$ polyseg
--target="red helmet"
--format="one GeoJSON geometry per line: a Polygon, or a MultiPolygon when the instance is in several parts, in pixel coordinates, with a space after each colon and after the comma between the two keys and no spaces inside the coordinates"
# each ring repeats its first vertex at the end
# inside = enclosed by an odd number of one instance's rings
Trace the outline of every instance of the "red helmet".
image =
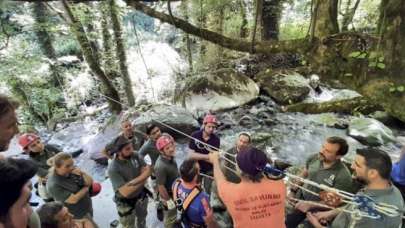
{"type": "Polygon", "coordinates": [[[96,182],[93,181],[91,188],[90,196],[93,197],[97,195],[101,192],[102,187],[100,183],[96,182]]]}
{"type": "Polygon", "coordinates": [[[20,136],[18,141],[20,146],[24,149],[25,149],[32,143],[40,137],[35,134],[31,133],[26,133],[20,136]]]}
{"type": "Polygon", "coordinates": [[[166,134],[165,134],[161,136],[157,139],[156,146],[159,151],[163,150],[163,148],[164,148],[171,143],[175,142],[174,141],[174,140],[170,135],[166,134]]]}
{"type": "Polygon", "coordinates": [[[208,114],[204,117],[203,122],[203,124],[211,123],[218,124],[217,119],[214,115],[210,114],[208,114]]]}

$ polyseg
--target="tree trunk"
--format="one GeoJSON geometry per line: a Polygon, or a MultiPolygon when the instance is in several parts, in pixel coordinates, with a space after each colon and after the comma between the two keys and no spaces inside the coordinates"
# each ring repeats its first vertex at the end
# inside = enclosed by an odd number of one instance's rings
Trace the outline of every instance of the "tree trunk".
{"type": "Polygon", "coordinates": [[[366,115],[382,109],[383,108],[372,103],[364,97],[358,97],[344,100],[316,103],[300,103],[286,106],[284,111],[293,112],[300,112],[310,114],[316,114],[330,112],[340,113],[347,114],[353,114],[359,112],[366,115]]]}
{"type": "Polygon", "coordinates": [[[345,12],[343,16],[341,30],[344,31],[348,31],[348,27],[351,22],[352,24],[352,21],[354,17],[356,11],[359,5],[360,1],[361,0],[356,0],[355,5],[351,8],[350,9],[351,3],[351,2],[352,1],[348,0],[346,7],[346,8],[345,12]]]}
{"type": "Polygon", "coordinates": [[[246,4],[244,0],[239,0],[240,7],[241,13],[242,22],[240,28],[240,37],[243,38],[247,38],[249,33],[248,30],[248,26],[247,28],[248,22],[246,12],[246,4]]]}
{"type": "Polygon", "coordinates": [[[84,56],[87,63],[95,75],[99,78],[102,83],[105,90],[103,92],[106,97],[112,112],[117,114],[121,112],[122,108],[119,97],[118,92],[113,85],[99,65],[95,55],[94,55],[88,38],[80,21],[76,19],[67,1],[63,0],[62,3],[68,16],[72,30],[76,37],[83,51],[84,56]]]}
{"type": "Polygon", "coordinates": [[[405,4],[405,0],[382,0],[380,8],[380,15],[378,32],[380,35],[381,48],[384,52],[384,61],[390,74],[399,78],[403,79],[405,78],[403,74],[405,67],[405,4]]]}
{"type": "Polygon", "coordinates": [[[87,6],[89,6],[85,8],[84,12],[86,15],[87,19],[85,23],[85,28],[86,28],[91,48],[93,50],[93,54],[95,55],[99,65],[101,65],[102,56],[100,50],[100,48],[97,42],[98,35],[95,26],[94,21],[98,21],[98,19],[94,13],[93,8],[93,3],[91,2],[86,3],[87,6]]]}
{"type": "Polygon", "coordinates": [[[33,13],[36,23],[36,28],[35,32],[38,41],[40,45],[41,50],[46,57],[51,60],[50,67],[52,73],[51,74],[52,79],[51,84],[56,87],[62,88],[63,82],[63,78],[60,74],[59,69],[56,64],[57,58],[55,49],[53,48],[52,41],[53,39],[51,35],[47,30],[48,22],[48,17],[49,17],[45,3],[39,2],[35,2],[33,8],[33,13]]]}
{"type": "MultiPolygon", "coordinates": [[[[193,25],[182,19],[174,17],[173,21],[170,16],[164,13],[159,12],[150,7],[138,2],[128,1],[127,3],[136,9],[141,11],[146,14],[167,23],[172,24],[174,19],[176,27],[188,33],[196,36],[213,43],[229,49],[243,52],[247,52],[252,53],[251,42],[239,39],[230,38],[207,29],[197,27],[193,25]]],[[[306,39],[296,39],[295,40],[255,42],[254,52],[256,53],[267,54],[267,55],[278,52],[285,52],[306,53],[313,45],[306,39]]]]}
{"type": "Polygon", "coordinates": [[[281,17],[282,7],[282,0],[266,0],[268,1],[263,1],[261,24],[262,24],[262,37],[261,35],[262,40],[278,40],[279,30],[279,21],[281,17]]]}
{"type": "Polygon", "coordinates": [[[338,13],[338,0],[313,0],[314,2],[313,11],[311,15],[311,30],[314,37],[325,37],[332,34],[338,33],[339,29],[337,17],[338,13]]]}
{"type": "Polygon", "coordinates": [[[256,42],[256,37],[262,37],[263,29],[263,19],[262,21],[263,13],[263,1],[265,0],[256,0],[255,3],[255,11],[254,26],[252,36],[252,43],[255,42],[256,42]]]}
{"type": "MultiPolygon", "coordinates": [[[[193,63],[191,41],[189,34],[182,32],[184,33],[184,37],[186,49],[186,54],[189,66],[190,72],[194,71],[193,70],[193,63]]],[[[189,16],[188,10],[189,12],[188,3],[185,1],[183,1],[180,6],[182,14],[187,22],[189,20],[189,16]]]]}
{"type": "Polygon", "coordinates": [[[102,2],[99,6],[102,17],[101,18],[102,37],[103,43],[103,56],[102,54],[103,65],[106,73],[109,79],[112,80],[119,76],[118,69],[114,61],[115,57],[114,50],[113,51],[114,47],[112,40],[111,34],[109,30],[110,21],[109,10],[108,2],[102,2]]]}
{"type": "Polygon", "coordinates": [[[127,96],[129,106],[135,106],[135,99],[132,87],[132,82],[128,71],[127,60],[124,43],[123,36],[123,30],[121,25],[119,16],[118,11],[118,7],[115,2],[115,0],[110,0],[109,4],[110,4],[111,21],[112,21],[113,28],[116,45],[116,54],[119,60],[119,64],[121,73],[121,76],[123,80],[123,86],[127,96]]]}

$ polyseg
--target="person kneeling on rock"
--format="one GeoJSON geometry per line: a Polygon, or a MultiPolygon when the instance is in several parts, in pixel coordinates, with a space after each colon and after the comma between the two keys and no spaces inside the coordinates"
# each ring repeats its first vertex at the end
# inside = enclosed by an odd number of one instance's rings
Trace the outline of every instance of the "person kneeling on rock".
{"type": "Polygon", "coordinates": [[[152,194],[145,188],[145,184],[152,172],[150,165],[145,163],[135,152],[131,141],[123,137],[119,137],[113,142],[114,146],[112,151],[114,156],[108,168],[108,174],[111,181],[114,192],[115,192],[114,201],[116,205],[122,227],[127,228],[133,228],[136,223],[136,228],[141,228],[146,227],[146,218],[147,214],[148,196],[152,194]]]}

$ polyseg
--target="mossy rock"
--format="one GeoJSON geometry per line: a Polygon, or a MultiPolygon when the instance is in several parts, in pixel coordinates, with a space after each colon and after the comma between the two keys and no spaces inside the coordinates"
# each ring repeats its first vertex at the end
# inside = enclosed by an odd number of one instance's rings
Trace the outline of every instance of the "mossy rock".
{"type": "Polygon", "coordinates": [[[277,102],[281,104],[291,104],[299,102],[304,100],[310,91],[309,81],[301,75],[295,72],[288,72],[287,74],[276,72],[269,70],[264,70],[257,75],[256,79],[262,89],[272,97],[277,102]]]}
{"type": "Polygon", "coordinates": [[[185,84],[185,88],[175,97],[175,102],[183,105],[187,109],[191,111],[202,110],[209,110],[214,111],[237,107],[253,100],[257,98],[259,94],[259,89],[256,83],[249,78],[235,71],[235,70],[226,68],[211,72],[188,79],[185,84]]]}

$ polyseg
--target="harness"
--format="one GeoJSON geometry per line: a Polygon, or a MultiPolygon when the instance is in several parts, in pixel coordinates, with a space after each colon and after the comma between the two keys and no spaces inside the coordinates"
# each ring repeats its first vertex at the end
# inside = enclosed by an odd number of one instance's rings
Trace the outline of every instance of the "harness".
{"type": "Polygon", "coordinates": [[[173,199],[176,204],[178,212],[180,212],[181,218],[180,216],[181,221],[183,224],[192,228],[204,228],[208,227],[204,224],[206,223],[201,224],[197,223],[191,221],[187,214],[188,209],[191,204],[202,191],[200,187],[199,186],[195,186],[192,190],[187,196],[184,200],[180,198],[178,193],[178,189],[181,183],[181,179],[177,179],[174,184],[173,189],[173,199]]]}

